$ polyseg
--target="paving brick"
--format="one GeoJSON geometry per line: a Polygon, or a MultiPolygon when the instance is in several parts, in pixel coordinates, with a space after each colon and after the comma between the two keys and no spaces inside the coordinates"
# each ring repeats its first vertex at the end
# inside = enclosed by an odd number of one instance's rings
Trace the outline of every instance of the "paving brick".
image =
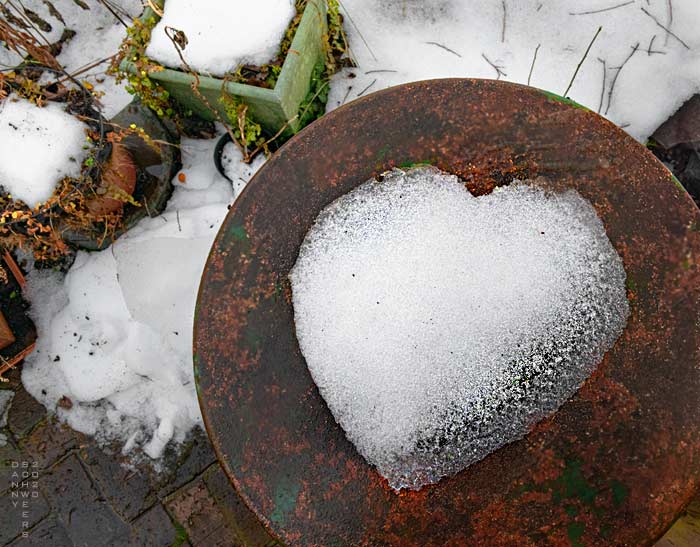
{"type": "Polygon", "coordinates": [[[46,416],[46,409],[21,386],[19,386],[11,403],[8,415],[8,422],[9,428],[16,437],[20,438],[27,434],[30,430],[46,416]]]}
{"type": "Polygon", "coordinates": [[[159,498],[164,498],[182,486],[190,482],[217,460],[210,442],[204,431],[197,427],[184,444],[176,448],[170,447],[165,454],[164,467],[167,471],[159,475],[155,481],[154,485],[157,489],[159,498]]]}
{"type": "Polygon", "coordinates": [[[4,382],[0,385],[0,389],[10,389],[16,391],[22,385],[21,380],[21,370],[17,367],[13,367],[9,372],[5,373],[4,378],[9,381],[4,382]]]}
{"type": "Polygon", "coordinates": [[[60,462],[48,473],[41,478],[41,486],[72,542],[77,546],[88,547],[104,545],[129,545],[130,528],[111,508],[83,468],[77,456],[73,454],[60,462]]]}
{"type": "Polygon", "coordinates": [[[28,537],[24,538],[20,537],[9,545],[9,547],[73,547],[73,544],[62,524],[55,517],[51,517],[44,520],[34,528],[29,531],[28,537]]]}
{"type": "Polygon", "coordinates": [[[203,478],[211,495],[213,496],[229,527],[239,539],[240,543],[248,547],[270,547],[274,545],[282,545],[274,540],[257,518],[238,495],[220,465],[217,464],[208,469],[203,478]]]}
{"type": "Polygon", "coordinates": [[[34,461],[38,462],[40,468],[47,469],[70,450],[79,446],[85,439],[83,435],[74,431],[64,424],[57,423],[55,419],[50,419],[36,427],[31,433],[20,442],[20,445],[26,453],[30,455],[34,461]]]}
{"type": "Polygon", "coordinates": [[[151,471],[147,469],[129,469],[122,465],[124,458],[117,454],[110,454],[93,442],[91,442],[79,451],[80,457],[89,469],[91,475],[98,484],[101,491],[110,503],[121,516],[127,520],[131,520],[151,506],[157,501],[156,495],[151,486],[151,471]]]}
{"type": "Polygon", "coordinates": [[[0,428],[4,428],[7,423],[7,417],[11,401],[14,397],[14,391],[10,389],[0,389],[0,428]]]}
{"type": "Polygon", "coordinates": [[[3,446],[0,446],[0,492],[10,488],[10,484],[13,462],[30,461],[14,444],[11,439],[8,438],[3,446]]]}
{"type": "Polygon", "coordinates": [[[177,530],[162,505],[159,503],[140,516],[132,522],[132,532],[130,540],[132,545],[140,545],[152,547],[169,547],[174,544],[177,538],[178,534],[177,530]]]}
{"type": "Polygon", "coordinates": [[[29,479],[22,481],[18,477],[17,481],[18,487],[6,491],[0,494],[0,542],[3,545],[17,537],[21,536],[22,532],[26,532],[48,515],[50,508],[39,488],[37,479],[29,479]]]}
{"type": "Polygon", "coordinates": [[[196,546],[214,547],[220,545],[240,545],[240,541],[228,526],[214,499],[209,492],[203,479],[199,478],[192,483],[178,490],[166,503],[166,507],[175,520],[181,524],[186,530],[191,543],[196,546]]]}

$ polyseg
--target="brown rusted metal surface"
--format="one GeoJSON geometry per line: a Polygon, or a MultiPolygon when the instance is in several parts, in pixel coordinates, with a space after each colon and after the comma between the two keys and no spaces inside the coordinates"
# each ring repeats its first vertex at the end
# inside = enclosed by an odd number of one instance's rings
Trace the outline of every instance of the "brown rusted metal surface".
{"type": "Polygon", "coordinates": [[[0,349],[3,349],[8,346],[12,344],[16,339],[5,318],[0,310],[0,349]]]}
{"type": "MultiPolygon", "coordinates": [[[[7,323],[7,318],[0,312],[6,325],[0,326],[0,332],[6,328],[10,331],[11,341],[7,336],[6,332],[4,336],[0,334],[0,339],[9,340],[9,344],[5,345],[0,341],[0,382],[8,381],[2,376],[19,363],[34,350],[37,334],[33,322],[26,315],[26,311],[18,299],[11,299],[12,304],[9,317],[11,323],[7,323]]],[[[10,291],[14,285],[20,292],[25,286],[26,280],[21,269],[8,251],[2,251],[2,258],[5,265],[11,274],[10,291]]]]}
{"type": "Polygon", "coordinates": [[[328,114],[287,143],[256,175],[232,208],[219,233],[203,276],[195,323],[195,369],[205,423],[222,465],[242,497],[270,530],[287,544],[323,546],[564,545],[645,545],[660,537],[695,492],[700,472],[700,212],[667,170],[643,147],[602,117],[555,96],[514,84],[484,80],[438,80],[405,85],[376,93],[328,114]],[[415,492],[396,494],[350,444],[328,410],[311,379],[296,340],[288,275],[305,234],[322,207],[362,182],[390,168],[426,162],[461,176],[476,194],[517,177],[545,177],[554,189],[575,188],[594,205],[626,267],[631,314],[626,330],[584,386],[552,416],[538,423],[525,438],[501,449],[453,477],[415,492]]]}

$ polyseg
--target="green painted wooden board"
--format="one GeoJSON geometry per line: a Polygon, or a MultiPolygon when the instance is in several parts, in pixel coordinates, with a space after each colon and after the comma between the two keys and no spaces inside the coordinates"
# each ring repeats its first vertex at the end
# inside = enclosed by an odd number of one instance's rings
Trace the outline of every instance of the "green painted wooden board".
{"type": "MultiPolygon", "coordinates": [[[[324,36],[327,32],[327,6],[325,0],[309,0],[286,57],[274,90],[225,81],[221,78],[200,75],[198,90],[221,116],[226,118],[224,104],[219,100],[224,93],[235,96],[248,105],[248,114],[270,133],[276,133],[289,121],[288,127],[293,133],[300,129],[298,121],[293,119],[310,88],[311,75],[315,66],[324,61],[324,36]]],[[[167,68],[149,72],[149,77],[163,86],[180,105],[205,119],[214,121],[215,117],[211,110],[193,91],[194,76],[182,71],[167,68]]],[[[159,17],[150,7],[146,7],[141,17],[144,22],[153,17],[158,21],[159,17]]],[[[120,66],[121,70],[136,73],[137,67],[126,59],[120,66]]],[[[162,7],[164,0],[156,0],[157,6],[162,7]]]]}

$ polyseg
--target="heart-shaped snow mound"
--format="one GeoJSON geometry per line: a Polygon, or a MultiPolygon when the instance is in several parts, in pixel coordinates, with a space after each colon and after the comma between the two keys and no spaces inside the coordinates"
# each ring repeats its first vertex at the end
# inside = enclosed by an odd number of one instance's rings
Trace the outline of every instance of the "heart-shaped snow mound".
{"type": "Polygon", "coordinates": [[[334,417],[363,456],[396,488],[418,488],[457,472],[505,444],[522,437],[530,425],[557,409],[587,378],[624,329],[628,312],[623,265],[592,206],[573,190],[557,194],[519,182],[475,198],[456,177],[432,168],[418,168],[407,172],[393,171],[380,182],[371,179],[324,208],[306,237],[291,276],[297,337],[310,371],[334,417]]]}

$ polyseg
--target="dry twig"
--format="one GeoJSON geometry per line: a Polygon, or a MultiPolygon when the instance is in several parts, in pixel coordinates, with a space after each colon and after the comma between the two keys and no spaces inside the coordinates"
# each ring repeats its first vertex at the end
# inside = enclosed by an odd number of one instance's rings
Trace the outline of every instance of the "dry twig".
{"type": "Polygon", "coordinates": [[[606,8],[595,10],[580,12],[569,12],[569,15],[585,15],[601,13],[609,11],[635,3],[635,0],[629,0],[629,1],[619,4],[606,8]]]}
{"type": "Polygon", "coordinates": [[[571,88],[580,68],[585,60],[590,50],[598,36],[602,30],[602,26],[600,26],[588,46],[581,60],[578,64],[575,70],[570,82],[563,95],[565,98],[571,88]]]}
{"type": "MultiPolygon", "coordinates": [[[[213,114],[219,122],[223,125],[233,142],[238,143],[230,126],[210,103],[206,97],[199,91],[200,80],[199,76],[189,65],[183,57],[181,44],[183,41],[183,35],[182,31],[166,26],[165,31],[166,36],[170,39],[177,52],[185,71],[193,76],[194,80],[191,85],[191,87],[196,96],[200,99],[213,114]]],[[[241,137],[245,134],[241,132],[241,137]]]]}
{"type": "Polygon", "coordinates": [[[376,77],[374,80],[361,91],[356,95],[356,97],[360,97],[361,96],[373,86],[377,81],[376,77]]]}
{"type": "Polygon", "coordinates": [[[650,56],[653,54],[659,54],[666,55],[666,52],[657,50],[652,50],[652,48],[656,35],[654,35],[650,41],[649,45],[647,49],[648,56],[650,56]]]}
{"type": "Polygon", "coordinates": [[[606,106],[605,114],[606,116],[610,108],[612,97],[617,80],[623,68],[636,52],[639,48],[639,42],[634,46],[632,47],[632,51],[624,61],[619,67],[615,67],[616,73],[613,79],[609,90],[607,108],[606,106]]]}
{"type": "Polygon", "coordinates": [[[372,56],[375,61],[379,61],[377,58],[364,37],[352,18],[349,12],[343,3],[339,0],[338,1],[339,5],[342,7],[345,14],[352,25],[356,30],[361,39],[365,46],[372,56]]]}
{"type": "Polygon", "coordinates": [[[352,89],[352,86],[349,86],[343,99],[339,106],[345,104],[346,101],[352,89]]]}
{"type": "Polygon", "coordinates": [[[639,8],[656,23],[655,24],[661,28],[666,31],[667,35],[669,35],[673,37],[682,44],[685,48],[689,50],[691,49],[686,42],[685,42],[668,28],[660,23],[652,14],[643,7],[639,8]]]}
{"type": "Polygon", "coordinates": [[[529,72],[527,81],[527,85],[530,85],[531,78],[536,60],[537,58],[538,51],[542,44],[538,44],[535,50],[533,58],[529,72]]]}
{"type": "Polygon", "coordinates": [[[506,74],[502,69],[504,68],[502,66],[498,65],[495,64],[486,57],[484,53],[480,54],[486,61],[489,65],[490,65],[496,70],[497,74],[497,80],[500,80],[501,75],[502,76],[507,76],[507,72],[506,74]]]}
{"type": "Polygon", "coordinates": [[[116,20],[126,28],[130,27],[129,26],[120,16],[116,11],[111,4],[111,3],[106,0],[98,0],[115,18],[116,20]]]}
{"type": "Polygon", "coordinates": [[[453,50],[437,42],[429,41],[424,44],[432,45],[436,46],[457,56],[458,57],[462,57],[460,54],[453,50]]]}
{"type": "Polygon", "coordinates": [[[505,39],[506,28],[507,20],[507,11],[506,0],[502,0],[503,17],[502,21],[501,42],[504,43],[505,39]]]}
{"type": "Polygon", "coordinates": [[[604,94],[606,86],[606,77],[607,69],[605,60],[600,58],[596,58],[602,64],[603,68],[603,77],[601,91],[599,105],[597,111],[599,114],[602,109],[604,98],[604,94]]]}

